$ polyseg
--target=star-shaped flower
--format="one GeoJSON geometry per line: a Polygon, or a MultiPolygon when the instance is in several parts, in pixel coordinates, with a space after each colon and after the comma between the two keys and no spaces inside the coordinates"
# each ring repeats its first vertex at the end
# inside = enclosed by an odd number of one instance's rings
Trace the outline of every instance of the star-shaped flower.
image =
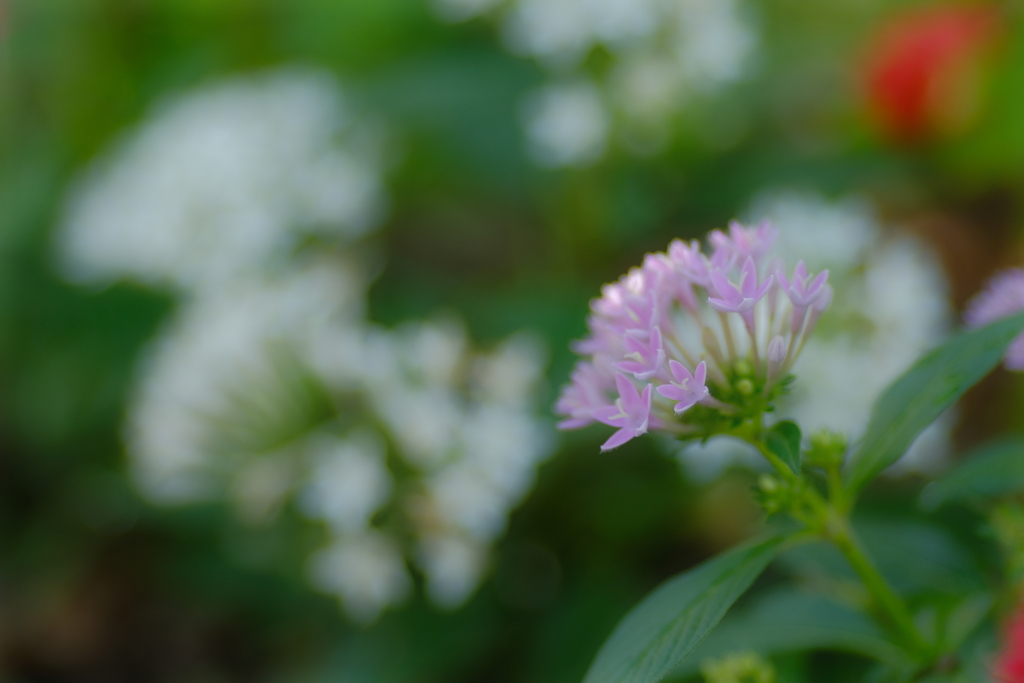
{"type": "Polygon", "coordinates": [[[721,312],[732,312],[739,313],[743,318],[749,330],[753,330],[754,317],[753,309],[757,302],[767,294],[774,279],[771,275],[758,287],[756,266],[752,257],[748,257],[742,269],[740,282],[738,285],[731,282],[723,272],[716,270],[711,272],[711,282],[719,297],[709,297],[708,301],[712,307],[721,312]]]}
{"type": "Polygon", "coordinates": [[[709,395],[709,391],[705,384],[706,380],[706,365],[704,361],[698,364],[693,374],[679,362],[673,360],[668,363],[674,382],[657,387],[657,391],[663,396],[677,402],[674,408],[675,414],[680,414],[697,404],[709,395]]]}
{"type": "Polygon", "coordinates": [[[614,405],[594,410],[593,417],[603,423],[619,428],[601,447],[602,451],[610,450],[646,433],[649,427],[652,402],[652,384],[647,384],[641,393],[624,374],[616,374],[615,381],[620,395],[614,405]]]}
{"type": "Polygon", "coordinates": [[[646,340],[631,336],[625,336],[624,341],[627,352],[625,356],[626,360],[616,363],[616,369],[633,374],[636,379],[646,381],[662,373],[665,367],[666,359],[660,328],[655,326],[646,340]]]}

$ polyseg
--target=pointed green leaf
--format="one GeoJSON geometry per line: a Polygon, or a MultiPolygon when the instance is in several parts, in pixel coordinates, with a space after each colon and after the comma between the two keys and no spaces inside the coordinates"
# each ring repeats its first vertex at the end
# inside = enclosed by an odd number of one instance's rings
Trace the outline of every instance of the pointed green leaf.
{"type": "Polygon", "coordinates": [[[920,497],[925,508],[934,509],[946,502],[978,497],[992,497],[1024,491],[1024,436],[1011,436],[986,444],[972,453],[956,468],[926,488],[920,497]]]}
{"type": "Polygon", "coordinates": [[[905,373],[885,390],[875,403],[865,435],[853,453],[846,474],[848,484],[855,492],[902,456],[920,433],[968,389],[984,377],[1000,360],[1007,346],[1024,328],[1024,313],[994,322],[985,327],[960,333],[922,357],[905,373]]]}
{"type": "Polygon", "coordinates": [[[696,673],[704,660],[722,657],[731,653],[751,651],[764,657],[781,653],[814,650],[828,650],[849,652],[892,663],[899,663],[905,660],[903,652],[870,618],[834,599],[795,588],[783,587],[766,593],[741,610],[729,614],[720,625],[671,675],[669,680],[683,679],[696,673]]]}
{"type": "Polygon", "coordinates": [[[760,542],[739,546],[665,582],[651,593],[623,619],[599,652],[583,683],[653,683],[660,680],[681,662],[719,622],[730,607],[751,584],[777,554],[786,537],[778,536],[760,542]]]}
{"type": "Polygon", "coordinates": [[[799,474],[801,470],[800,448],[802,438],[800,429],[793,421],[784,421],[777,424],[767,433],[765,441],[768,449],[782,460],[794,473],[799,474]]]}

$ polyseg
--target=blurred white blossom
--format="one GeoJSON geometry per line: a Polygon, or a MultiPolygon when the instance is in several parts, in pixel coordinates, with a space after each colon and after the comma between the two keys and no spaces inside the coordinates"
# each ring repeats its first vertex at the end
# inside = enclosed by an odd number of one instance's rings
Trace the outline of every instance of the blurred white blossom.
{"type": "Polygon", "coordinates": [[[296,411],[302,412],[306,395],[291,381],[289,364],[296,362],[293,349],[331,320],[348,320],[362,311],[362,284],[356,270],[335,259],[304,265],[283,276],[237,279],[222,288],[187,301],[172,317],[145,356],[130,408],[125,433],[137,480],[145,493],[154,499],[169,502],[199,499],[219,494],[220,488],[211,469],[211,459],[225,460],[245,448],[252,421],[265,428],[296,411]]]}
{"type": "Polygon", "coordinates": [[[400,547],[389,535],[375,531],[366,531],[361,534],[339,538],[326,547],[315,552],[309,559],[308,572],[311,582],[319,589],[338,596],[345,611],[356,621],[367,623],[374,621],[383,609],[401,603],[409,594],[411,584],[400,547]]]}
{"type": "Polygon", "coordinates": [[[421,540],[419,546],[418,561],[427,575],[427,591],[433,601],[440,606],[451,608],[462,604],[476,587],[480,577],[486,569],[487,557],[487,546],[460,535],[428,535],[421,540]]]}
{"type": "Polygon", "coordinates": [[[300,508],[311,518],[325,520],[339,533],[357,531],[367,526],[372,515],[390,498],[392,491],[392,479],[385,462],[385,447],[380,437],[368,431],[361,431],[342,439],[327,435],[310,437],[307,455],[310,459],[310,474],[299,499],[300,508]]]}
{"type": "Polygon", "coordinates": [[[573,83],[548,85],[535,94],[527,104],[524,114],[527,139],[532,157],[542,166],[556,167],[563,166],[586,166],[598,160],[604,153],[607,142],[609,118],[596,88],[585,80],[573,83]]]}
{"type": "Polygon", "coordinates": [[[179,305],[142,358],[125,425],[125,438],[138,488],[152,501],[169,504],[226,498],[246,524],[268,524],[282,511],[295,509],[323,530],[324,545],[307,560],[311,584],[337,598],[355,621],[368,622],[407,597],[411,586],[406,561],[416,562],[426,575],[428,596],[441,607],[456,607],[470,596],[487,570],[491,543],[505,528],[508,514],[526,495],[538,464],[552,449],[548,426],[535,415],[545,359],[542,347],[529,336],[514,335],[490,352],[475,350],[455,317],[385,329],[367,322],[364,309],[368,276],[353,241],[378,223],[384,195],[378,151],[326,73],[288,70],[212,85],[170,101],[84,174],[71,196],[57,246],[64,270],[75,280],[102,281],[129,278],[177,292],[179,305]]]}
{"type": "Polygon", "coordinates": [[[758,35],[742,0],[435,0],[438,15],[447,20],[468,19],[499,6],[502,39],[512,53],[535,59],[550,72],[552,80],[530,99],[524,124],[528,146],[534,159],[543,166],[583,166],[595,162],[606,152],[614,125],[621,125],[627,142],[637,149],[649,149],[665,144],[675,115],[743,77],[757,48],[758,35]],[[589,83],[587,57],[600,49],[610,62],[597,83],[589,83]]]}
{"type": "Polygon", "coordinates": [[[213,84],[163,103],[147,121],[126,136],[82,177],[70,197],[57,245],[62,267],[76,281],[108,281],[121,277],[187,290],[213,285],[282,257],[304,234],[350,239],[377,225],[383,208],[380,154],[374,130],[358,120],[328,73],[295,69],[213,84]]]}

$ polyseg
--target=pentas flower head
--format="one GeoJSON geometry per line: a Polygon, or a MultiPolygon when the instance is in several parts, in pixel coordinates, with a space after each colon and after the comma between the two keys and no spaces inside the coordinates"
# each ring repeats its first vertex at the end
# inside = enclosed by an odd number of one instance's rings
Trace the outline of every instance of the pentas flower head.
{"type": "MultiPolygon", "coordinates": [[[[1024,269],[1011,269],[1000,273],[990,280],[986,288],[969,302],[965,314],[965,322],[972,327],[979,327],[1020,312],[1024,311],[1024,269]]],[[[1004,357],[1004,366],[1011,370],[1024,371],[1024,334],[1015,338],[1008,348],[1004,357]]]]}
{"type": "Polygon", "coordinates": [[[791,368],[833,295],[825,272],[813,276],[801,262],[790,280],[776,264],[775,273],[761,279],[759,272],[777,234],[768,222],[750,229],[733,222],[728,232],[714,231],[709,238],[714,250],[706,256],[698,242],[672,241],[666,253],[648,254],[640,268],[634,268],[617,282],[602,287],[602,296],[591,302],[588,337],[573,346],[582,358],[555,409],[567,418],[559,426],[568,429],[599,421],[619,429],[602,447],[607,451],[653,428],[683,438],[701,438],[739,428],[770,409],[772,400],[784,389],[791,368]]]}

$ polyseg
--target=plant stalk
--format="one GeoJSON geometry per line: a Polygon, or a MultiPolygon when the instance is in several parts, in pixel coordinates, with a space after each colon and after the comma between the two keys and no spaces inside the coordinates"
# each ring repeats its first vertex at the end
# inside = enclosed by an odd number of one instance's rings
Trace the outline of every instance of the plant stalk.
{"type": "Polygon", "coordinates": [[[902,599],[895,593],[871,561],[855,537],[846,518],[842,517],[842,523],[833,524],[829,538],[842,553],[870,593],[877,607],[883,612],[889,623],[900,635],[915,654],[925,657],[931,648],[921,635],[902,599]]]}

